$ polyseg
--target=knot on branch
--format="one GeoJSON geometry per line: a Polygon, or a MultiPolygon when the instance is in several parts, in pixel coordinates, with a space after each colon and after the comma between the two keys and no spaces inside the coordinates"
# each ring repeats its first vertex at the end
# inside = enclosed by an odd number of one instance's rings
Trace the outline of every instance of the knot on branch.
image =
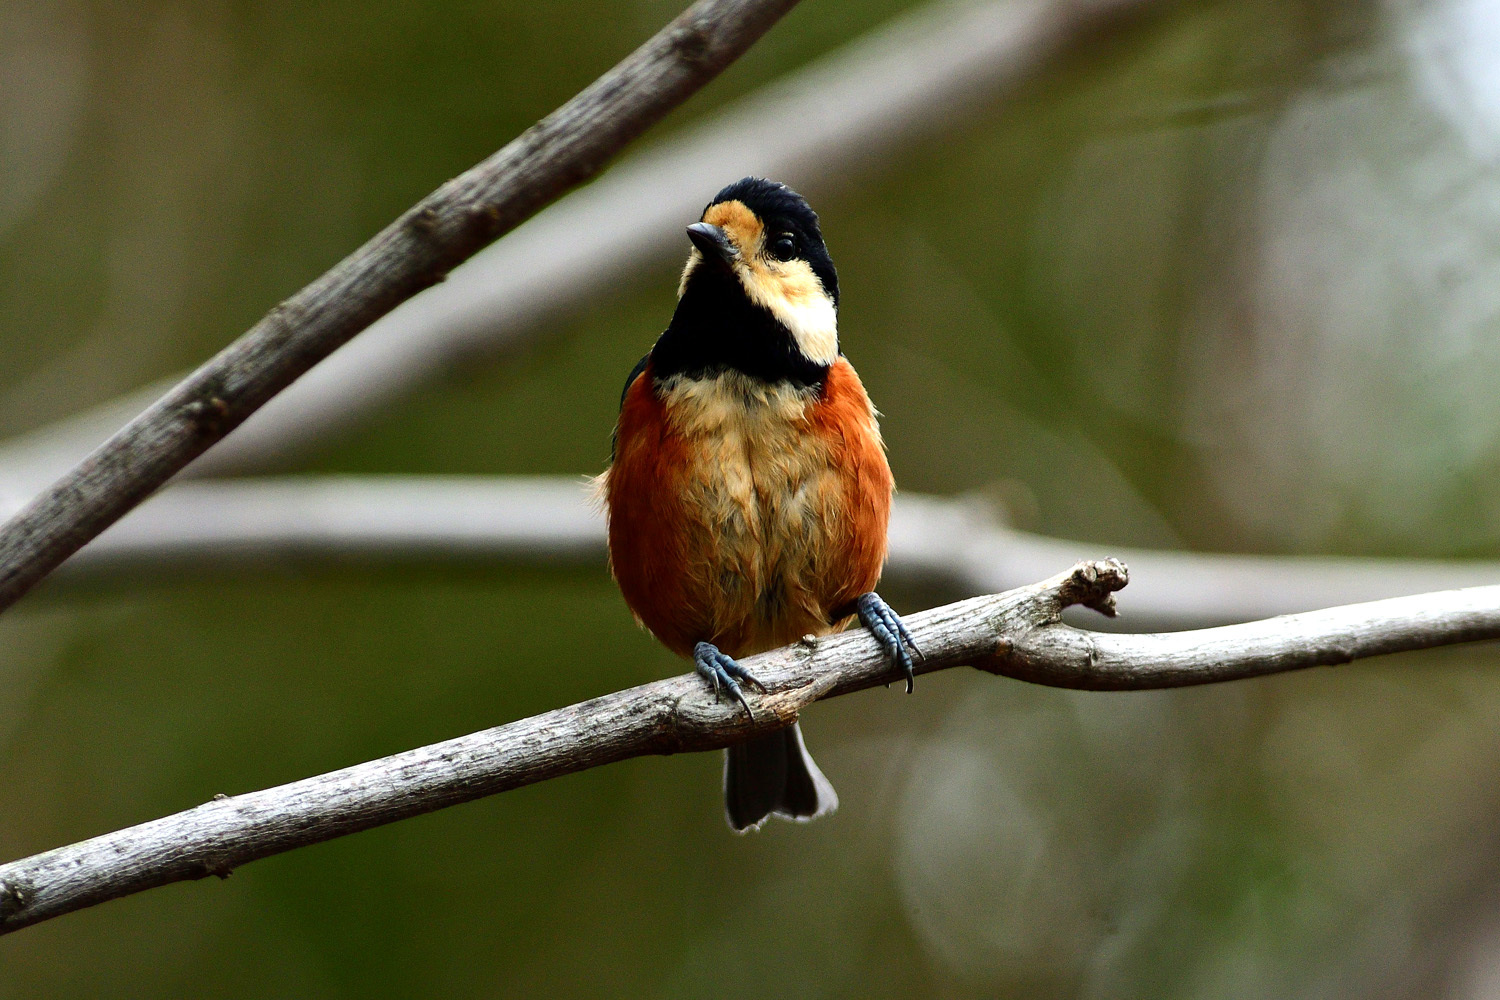
{"type": "Polygon", "coordinates": [[[678,25],[673,34],[671,44],[681,59],[690,66],[697,68],[707,60],[711,44],[710,37],[704,27],[694,21],[678,25]]]}
{"type": "Polygon", "coordinates": [[[484,200],[466,209],[464,216],[469,238],[477,245],[486,244],[505,231],[512,220],[502,209],[500,205],[491,200],[484,200]]]}
{"type": "Polygon", "coordinates": [[[205,397],[193,400],[186,405],[183,411],[186,417],[193,422],[197,431],[201,434],[217,436],[230,415],[230,407],[226,400],[211,391],[205,397]]]}
{"type": "Polygon", "coordinates": [[[193,873],[191,877],[196,878],[216,877],[222,880],[229,878],[233,871],[233,867],[227,859],[212,855],[196,859],[192,863],[193,873]]]}
{"type": "Polygon", "coordinates": [[[1124,588],[1129,582],[1128,568],[1120,559],[1111,558],[1081,562],[1071,570],[1058,587],[1059,610],[1076,605],[1087,607],[1109,617],[1114,617],[1117,613],[1114,593],[1124,588]]]}
{"type": "Polygon", "coordinates": [[[29,887],[23,883],[10,880],[0,880],[0,920],[5,920],[21,912],[31,903],[32,894],[29,887]]]}
{"type": "Polygon", "coordinates": [[[441,220],[439,212],[429,204],[422,204],[407,214],[406,222],[409,228],[416,236],[422,239],[430,239],[437,233],[441,220]]]}

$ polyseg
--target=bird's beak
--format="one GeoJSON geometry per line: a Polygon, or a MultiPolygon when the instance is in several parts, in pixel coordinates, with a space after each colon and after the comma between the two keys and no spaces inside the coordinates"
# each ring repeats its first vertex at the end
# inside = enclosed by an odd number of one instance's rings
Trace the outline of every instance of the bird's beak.
{"type": "Polygon", "coordinates": [[[722,228],[702,222],[689,225],[686,230],[688,237],[697,249],[709,260],[718,260],[728,264],[738,256],[738,252],[722,228]]]}

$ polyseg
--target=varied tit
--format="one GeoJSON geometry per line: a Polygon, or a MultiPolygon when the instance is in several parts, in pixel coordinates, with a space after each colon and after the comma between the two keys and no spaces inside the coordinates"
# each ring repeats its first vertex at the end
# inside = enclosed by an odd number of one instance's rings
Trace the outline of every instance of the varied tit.
{"type": "MultiPolygon", "coordinates": [[[[854,369],[840,353],[837,329],[838,283],[816,215],[801,196],[779,183],[749,177],[721,190],[687,234],[692,243],[671,323],[627,379],[615,433],[613,464],[603,478],[611,570],[636,618],[672,651],[691,659],[704,679],[748,708],[741,685],[761,686],[735,659],[842,629],[857,615],[903,670],[911,690],[914,645],[903,623],[874,591],[885,559],[893,483],[873,407],[854,369]]],[[[758,827],[770,814],[806,821],[836,809],[837,794],[806,751],[797,725],[727,750],[724,781],[727,820],[736,832],[758,827]]]]}

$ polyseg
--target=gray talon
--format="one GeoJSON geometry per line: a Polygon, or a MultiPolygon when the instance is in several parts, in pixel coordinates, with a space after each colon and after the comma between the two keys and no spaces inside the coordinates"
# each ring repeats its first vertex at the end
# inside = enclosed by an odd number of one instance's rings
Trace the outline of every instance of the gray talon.
{"type": "Polygon", "coordinates": [[[694,649],[695,670],[710,682],[714,690],[716,701],[722,700],[722,690],[727,690],[744,708],[753,719],[753,713],[737,680],[742,681],[762,692],[766,690],[763,684],[731,657],[723,653],[713,643],[699,642],[694,649]]]}
{"type": "Polygon", "coordinates": [[[914,689],[914,664],[908,648],[920,658],[926,660],[910,633],[900,618],[878,594],[871,592],[859,597],[856,601],[856,611],[861,622],[872,634],[903,673],[906,679],[908,694],[914,689]]]}

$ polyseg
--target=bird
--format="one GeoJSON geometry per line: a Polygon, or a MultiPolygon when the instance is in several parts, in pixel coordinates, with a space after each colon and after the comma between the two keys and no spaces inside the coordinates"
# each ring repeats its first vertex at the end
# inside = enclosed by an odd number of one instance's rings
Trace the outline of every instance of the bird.
{"type": "MultiPolygon", "coordinates": [[[[750,714],[743,688],[765,689],[738,660],[803,638],[833,634],[859,619],[903,673],[910,693],[918,650],[904,622],[875,591],[884,564],[894,483],[874,408],[855,370],[841,352],[838,331],[839,282],[815,213],[804,198],[784,184],[749,176],[720,190],[686,232],[691,244],[670,323],[627,377],[614,432],[611,464],[598,482],[607,517],[610,570],[636,620],[672,652],[689,659],[717,696],[729,695],[750,714]]],[[[758,829],[770,815],[803,822],[834,811],[837,793],[807,751],[799,725],[795,725],[727,748],[723,778],[726,820],[735,833],[758,829]]]]}

